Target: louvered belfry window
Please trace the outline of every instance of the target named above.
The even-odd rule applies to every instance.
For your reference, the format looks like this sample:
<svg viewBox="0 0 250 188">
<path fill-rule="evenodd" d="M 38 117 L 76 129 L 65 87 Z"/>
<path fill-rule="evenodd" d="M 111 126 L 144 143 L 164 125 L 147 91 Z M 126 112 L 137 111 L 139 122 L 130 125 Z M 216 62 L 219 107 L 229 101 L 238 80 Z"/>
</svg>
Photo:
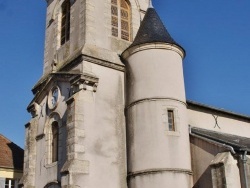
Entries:
<svg viewBox="0 0 250 188">
<path fill-rule="evenodd" d="M 63 4 L 62 5 L 62 10 L 61 27 L 61 45 L 62 45 L 67 42 L 70 38 L 70 0 L 65 0 Z"/>
<path fill-rule="evenodd" d="M 111 13 L 112 17 L 111 18 L 112 32 L 112 36 L 117 37 L 118 37 L 125 40 L 130 41 L 130 8 L 129 3 L 125 0 L 111 0 Z"/>
<path fill-rule="evenodd" d="M 129 15 L 129 7 L 128 3 L 124 0 L 121 0 L 121 7 L 120 11 L 121 15 L 121 38 L 125 40 L 130 40 L 130 33 L 129 35 L 130 30 Z"/>
<path fill-rule="evenodd" d="M 112 18 L 111 17 L 112 21 L 111 20 L 112 24 L 111 22 L 112 25 L 112 36 L 118 37 L 118 3 L 117 1 L 119 0 L 112 0 L 111 10 Z"/>
</svg>

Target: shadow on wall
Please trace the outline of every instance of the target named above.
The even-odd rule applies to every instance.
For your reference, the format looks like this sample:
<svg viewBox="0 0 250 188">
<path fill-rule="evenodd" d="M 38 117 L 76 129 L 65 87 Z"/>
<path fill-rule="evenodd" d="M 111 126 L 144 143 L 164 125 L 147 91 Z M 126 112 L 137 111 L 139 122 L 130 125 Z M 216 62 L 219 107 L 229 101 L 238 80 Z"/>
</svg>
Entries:
<svg viewBox="0 0 250 188">
<path fill-rule="evenodd" d="M 11 143 L 7 143 L 7 145 L 9 148 L 10 153 L 11 151 L 10 156 L 12 156 L 12 167 L 16 170 L 23 170 L 24 153 L 24 150 L 12 142 Z"/>
<path fill-rule="evenodd" d="M 212 180 L 211 169 L 210 165 L 212 160 L 213 160 L 218 153 L 227 151 L 225 149 L 209 143 L 200 139 L 199 139 L 192 136 L 190 138 L 191 147 L 192 163 L 192 167 L 194 175 L 194 184 L 193 188 L 209 188 L 213 187 L 212 184 Z"/>
<path fill-rule="evenodd" d="M 194 188 L 211 188 L 212 186 L 212 180 L 211 169 L 209 166 L 203 173 L 197 181 L 193 187 Z M 206 184 L 203 183 L 206 182 Z"/>
</svg>

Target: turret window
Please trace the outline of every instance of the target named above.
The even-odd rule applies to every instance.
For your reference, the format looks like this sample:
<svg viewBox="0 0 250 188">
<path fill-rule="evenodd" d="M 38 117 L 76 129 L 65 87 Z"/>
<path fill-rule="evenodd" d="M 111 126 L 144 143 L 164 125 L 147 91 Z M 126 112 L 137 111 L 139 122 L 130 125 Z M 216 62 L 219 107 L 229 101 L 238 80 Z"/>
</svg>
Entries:
<svg viewBox="0 0 250 188">
<path fill-rule="evenodd" d="M 112 36 L 117 37 L 118 37 L 125 40 L 130 41 L 131 36 L 130 31 L 131 30 L 130 27 L 130 6 L 127 0 L 111 0 L 111 16 L 112 14 L 111 20 L 112 32 Z"/>
<path fill-rule="evenodd" d="M 70 38 L 70 0 L 65 0 L 63 4 L 62 5 L 62 9 L 61 26 L 61 45 L 62 45 L 67 42 Z"/>
<path fill-rule="evenodd" d="M 174 115 L 174 111 L 172 110 L 168 110 L 168 125 L 169 131 L 175 131 L 176 130 L 175 126 Z"/>
</svg>

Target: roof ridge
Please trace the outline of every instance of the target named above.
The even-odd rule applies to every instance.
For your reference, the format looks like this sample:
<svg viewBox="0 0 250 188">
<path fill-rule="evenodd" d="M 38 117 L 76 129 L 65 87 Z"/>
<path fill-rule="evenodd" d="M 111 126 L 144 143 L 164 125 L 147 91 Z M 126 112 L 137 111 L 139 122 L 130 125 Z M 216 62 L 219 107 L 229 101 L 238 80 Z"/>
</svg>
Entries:
<svg viewBox="0 0 250 188">
<path fill-rule="evenodd" d="M 0 137 L 1 136 L 6 140 L 15 145 L 21 149 L 23 150 L 23 148 L 22 148 L 18 145 L 5 136 L 4 135 L 0 133 Z"/>
<path fill-rule="evenodd" d="M 2 134 L 0 132 L 0 137 L 1 135 L 4 139 L 10 141 L 8 142 L 13 142 L 11 140 Z"/>
</svg>

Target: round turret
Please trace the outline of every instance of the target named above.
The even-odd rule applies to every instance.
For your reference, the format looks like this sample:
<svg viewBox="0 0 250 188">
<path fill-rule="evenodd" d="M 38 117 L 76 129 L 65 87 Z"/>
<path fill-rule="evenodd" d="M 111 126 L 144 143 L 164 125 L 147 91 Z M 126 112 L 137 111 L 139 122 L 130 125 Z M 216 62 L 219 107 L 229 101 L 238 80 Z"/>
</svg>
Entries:
<svg viewBox="0 0 250 188">
<path fill-rule="evenodd" d="M 185 55 L 184 49 L 174 41 L 165 28 L 154 8 L 150 7 L 147 11 L 134 41 L 128 49 L 123 52 L 122 57 L 125 61 L 126 69 L 126 107 L 127 129 L 128 173 L 129 171 L 128 182 L 129 188 L 156 188 L 163 187 L 190 188 L 192 178 L 188 126 L 185 91 L 183 73 L 182 60 Z"/>
</svg>

